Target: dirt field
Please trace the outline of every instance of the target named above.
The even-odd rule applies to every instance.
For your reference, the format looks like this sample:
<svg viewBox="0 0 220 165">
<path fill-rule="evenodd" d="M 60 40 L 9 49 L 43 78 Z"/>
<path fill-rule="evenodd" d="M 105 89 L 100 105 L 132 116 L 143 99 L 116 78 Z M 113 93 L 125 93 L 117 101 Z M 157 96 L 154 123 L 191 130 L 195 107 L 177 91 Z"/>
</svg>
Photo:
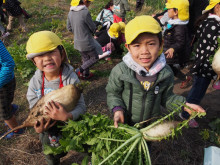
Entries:
<svg viewBox="0 0 220 165">
<path fill-rule="evenodd" d="M 183 135 L 176 139 L 168 141 L 164 141 L 152 143 L 152 150 L 151 154 L 152 162 L 155 165 L 163 164 L 164 165 L 177 165 L 175 164 L 184 165 L 203 165 L 204 148 L 214 144 L 205 141 L 204 142 L 199 134 L 204 128 L 208 128 L 208 124 L 212 119 L 216 117 L 220 117 L 219 109 L 220 105 L 219 99 L 220 91 L 215 90 L 210 86 L 205 97 L 204 98 L 201 105 L 207 110 L 207 115 L 205 118 L 196 120 L 200 123 L 200 127 L 196 129 L 189 128 L 183 130 Z M 7 140 L 0 141 L 0 165 L 15 165 L 19 164 L 24 165 L 46 165 L 42 151 L 40 142 L 37 135 L 32 128 L 26 128 L 24 134 L 11 140 Z M 108 77 L 96 77 L 91 80 L 91 84 L 89 86 L 84 92 L 85 99 L 88 109 L 89 113 L 95 114 L 99 112 L 109 115 L 106 103 L 106 96 L 105 87 L 107 83 Z M 27 115 L 27 103 L 25 99 L 26 89 L 27 87 L 24 86 L 17 89 L 16 92 L 15 103 L 19 104 L 21 109 L 17 115 L 19 122 L 23 121 Z M 62 160 L 61 165 L 70 165 L 74 162 L 80 163 L 80 162 L 85 154 L 72 151 L 65 156 Z M 98 70 L 112 70 L 110 69 L 121 60 L 114 60 L 113 64 L 104 63 L 97 66 L 93 67 L 93 69 Z M 184 89 L 179 89 L 180 82 L 179 80 L 175 80 L 174 92 L 178 94 L 186 96 L 190 88 Z M 17 97 L 23 98 L 24 102 L 20 103 L 16 102 Z M 0 127 L 2 131 L 6 130 L 3 124 L 1 124 Z"/>
</svg>

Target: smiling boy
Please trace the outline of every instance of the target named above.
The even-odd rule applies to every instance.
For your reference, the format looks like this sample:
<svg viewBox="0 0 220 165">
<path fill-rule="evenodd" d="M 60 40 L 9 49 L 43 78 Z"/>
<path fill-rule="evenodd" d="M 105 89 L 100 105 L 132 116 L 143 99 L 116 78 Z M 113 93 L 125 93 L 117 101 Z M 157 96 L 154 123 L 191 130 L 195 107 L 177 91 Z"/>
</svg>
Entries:
<svg viewBox="0 0 220 165">
<path fill-rule="evenodd" d="M 173 81 L 174 77 L 171 68 L 166 63 L 165 55 L 162 52 L 163 43 L 162 39 L 161 28 L 158 22 L 153 17 L 144 15 L 142 16 L 137 16 L 126 25 L 125 30 L 125 35 L 126 43 L 125 45 L 129 52 L 123 57 L 123 61 L 114 67 L 110 75 L 106 89 L 107 93 L 107 103 L 114 116 L 114 123 L 115 127 L 118 127 L 118 123 L 126 123 L 130 125 L 143 121 L 161 114 L 161 106 L 169 109 L 172 103 L 185 102 L 185 98 L 174 94 L 173 91 Z M 202 107 L 193 104 L 185 103 L 195 111 L 205 112 Z M 186 110 L 190 112 L 187 108 Z"/>
</svg>

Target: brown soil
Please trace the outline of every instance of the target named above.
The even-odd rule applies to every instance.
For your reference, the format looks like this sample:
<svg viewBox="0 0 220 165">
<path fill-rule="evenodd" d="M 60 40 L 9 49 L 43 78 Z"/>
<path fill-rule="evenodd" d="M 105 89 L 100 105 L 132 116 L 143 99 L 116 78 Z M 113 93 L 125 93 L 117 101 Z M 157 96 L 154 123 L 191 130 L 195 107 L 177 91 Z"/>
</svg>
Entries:
<svg viewBox="0 0 220 165">
<path fill-rule="evenodd" d="M 181 165 L 190 164 L 198 165 L 203 164 L 204 148 L 214 144 L 203 140 L 199 133 L 205 128 L 208 128 L 208 124 L 212 119 L 216 117 L 220 117 L 219 112 L 220 103 L 218 97 L 220 95 L 220 91 L 213 90 L 211 84 L 201 104 L 207 111 L 206 117 L 201 119 L 197 119 L 200 125 L 200 127 L 196 129 L 189 128 L 183 130 L 183 134 L 177 138 L 173 140 L 157 142 L 152 143 L 152 147 L 151 156 L 153 165 L 161 164 L 174 165 L 179 164 Z M 15 165 L 19 164 L 26 165 L 46 165 L 42 151 L 40 142 L 37 135 L 32 128 L 26 128 L 24 134 L 15 138 L 11 140 L 4 140 L 0 141 L 0 165 Z M 99 77 L 95 76 L 90 82 L 92 83 L 88 87 L 84 92 L 85 100 L 88 108 L 88 112 L 94 114 L 101 113 L 110 116 L 107 106 L 106 101 L 106 96 L 105 87 L 108 81 L 108 77 Z M 25 99 L 25 95 L 27 87 L 22 87 L 16 90 L 15 101 L 21 108 L 19 112 L 16 116 L 19 122 L 21 122 L 26 118 L 27 114 L 27 103 Z M 80 163 L 85 155 L 84 153 L 79 153 L 72 151 L 67 154 L 61 161 L 61 165 L 69 165 L 75 162 Z M 120 61 L 115 59 L 113 64 L 104 63 L 93 67 L 94 70 L 110 70 L 114 66 Z M 186 96 L 190 88 L 182 89 L 179 88 L 180 84 L 180 80 L 175 79 L 174 92 L 181 95 Z M 25 102 L 21 104 L 16 102 L 17 97 L 22 97 Z M 4 125 L 0 124 L 1 131 L 5 131 Z"/>
</svg>

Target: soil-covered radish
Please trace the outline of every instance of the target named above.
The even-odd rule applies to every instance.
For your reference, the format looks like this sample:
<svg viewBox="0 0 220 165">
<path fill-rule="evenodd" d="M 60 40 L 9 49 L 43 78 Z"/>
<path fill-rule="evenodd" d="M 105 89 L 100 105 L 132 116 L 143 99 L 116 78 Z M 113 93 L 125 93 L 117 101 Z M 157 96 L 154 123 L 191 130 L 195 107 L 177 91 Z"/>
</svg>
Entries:
<svg viewBox="0 0 220 165">
<path fill-rule="evenodd" d="M 43 117 L 46 123 L 49 119 L 48 115 L 45 114 L 45 107 L 48 103 L 49 102 L 53 100 L 54 102 L 58 102 L 69 112 L 73 110 L 77 103 L 80 97 L 81 93 L 81 91 L 74 85 L 68 85 L 53 91 L 44 96 L 34 105 L 29 114 L 27 118 L 22 124 L 23 125 L 18 126 L 6 133 L 1 137 L 0 136 L 0 140 L 6 136 L 8 134 L 16 130 L 21 128 L 34 126 L 34 125 L 38 119 L 39 122 Z"/>
</svg>

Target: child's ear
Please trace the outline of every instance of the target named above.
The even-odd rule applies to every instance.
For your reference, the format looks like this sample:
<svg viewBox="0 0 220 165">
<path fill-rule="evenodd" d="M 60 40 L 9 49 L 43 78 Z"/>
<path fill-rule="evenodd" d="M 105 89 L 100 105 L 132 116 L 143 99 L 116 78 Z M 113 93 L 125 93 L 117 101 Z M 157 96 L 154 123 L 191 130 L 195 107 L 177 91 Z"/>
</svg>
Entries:
<svg viewBox="0 0 220 165">
<path fill-rule="evenodd" d="M 158 55 L 161 55 L 163 51 L 163 47 L 164 41 L 163 39 L 162 41 L 159 48 L 160 49 L 158 53 Z"/>
<path fill-rule="evenodd" d="M 174 13 L 175 16 L 178 16 L 178 11 L 177 9 Z"/>
<path fill-rule="evenodd" d="M 129 45 L 125 43 L 125 47 L 129 50 L 127 51 L 130 51 L 129 46 Z"/>
<path fill-rule="evenodd" d="M 36 67 L 36 64 L 33 58 L 31 60 Z"/>
<path fill-rule="evenodd" d="M 62 51 L 61 58 L 62 62 L 66 62 L 67 61 L 67 57 L 66 52 L 63 48 Z"/>
</svg>

